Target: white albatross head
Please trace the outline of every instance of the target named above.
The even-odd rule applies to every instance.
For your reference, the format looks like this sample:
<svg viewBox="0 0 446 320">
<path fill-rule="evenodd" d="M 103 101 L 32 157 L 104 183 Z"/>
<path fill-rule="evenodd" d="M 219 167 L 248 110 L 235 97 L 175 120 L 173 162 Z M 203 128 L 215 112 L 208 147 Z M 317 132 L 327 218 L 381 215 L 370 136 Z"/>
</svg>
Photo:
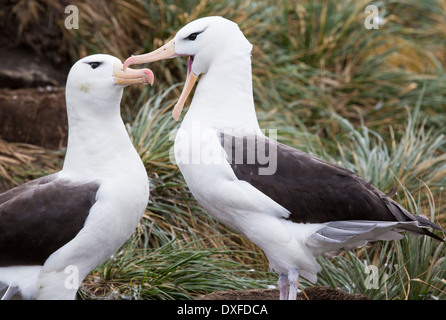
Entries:
<svg viewBox="0 0 446 320">
<path fill-rule="evenodd" d="M 191 22 L 179 30 L 173 39 L 161 47 L 149 53 L 130 57 L 124 63 L 124 69 L 127 73 L 127 66 L 134 64 L 140 64 L 182 56 L 188 56 L 188 72 L 184 88 L 178 101 L 173 110 L 173 116 L 175 120 L 178 120 L 185 102 L 200 74 L 206 73 L 214 62 L 218 60 L 218 57 L 234 50 L 246 52 L 250 54 L 252 46 L 242 33 L 237 24 L 222 17 L 213 16 L 198 19 Z"/>
<path fill-rule="evenodd" d="M 95 54 L 83 58 L 77 61 L 72 67 L 69 72 L 66 84 L 66 91 L 67 105 L 70 109 L 85 106 L 89 108 L 96 105 L 110 105 L 110 103 L 95 103 L 101 100 L 104 102 L 110 102 L 114 105 L 116 101 L 120 102 L 123 90 L 123 88 L 129 85 L 140 84 L 153 84 L 154 78 L 153 72 L 149 69 L 128 69 L 124 73 L 122 62 L 117 58 L 113 56 L 105 54 Z"/>
</svg>

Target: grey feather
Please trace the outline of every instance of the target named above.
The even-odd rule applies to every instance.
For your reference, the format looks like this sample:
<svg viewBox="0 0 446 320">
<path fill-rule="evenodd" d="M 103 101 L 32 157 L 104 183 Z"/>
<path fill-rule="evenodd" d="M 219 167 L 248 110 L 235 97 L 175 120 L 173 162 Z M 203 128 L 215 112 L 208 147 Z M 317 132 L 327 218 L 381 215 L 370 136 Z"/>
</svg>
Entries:
<svg viewBox="0 0 446 320">
<path fill-rule="evenodd" d="M 8 300 L 17 299 L 21 297 L 20 294 L 20 290 L 18 286 L 14 284 L 9 285 L 9 286 L 1 282 L 0 283 L 0 300 Z"/>
<path fill-rule="evenodd" d="M 398 240 L 402 238 L 400 232 L 407 231 L 416 235 L 424 235 L 426 226 L 421 228 L 418 221 L 372 221 L 358 220 L 356 221 L 337 221 L 326 223 L 324 227 L 320 229 L 308 238 L 307 244 L 320 254 L 343 250 L 349 250 L 364 246 L 369 242 L 384 240 Z"/>
<path fill-rule="evenodd" d="M 95 197 L 100 185 L 96 182 L 89 181 L 81 183 L 58 178 L 57 174 L 34 180 L 8 191 L 0 195 L 0 266 L 19 265 L 42 265 L 49 255 L 74 238 L 83 226 L 91 208 L 96 201 Z"/>
</svg>

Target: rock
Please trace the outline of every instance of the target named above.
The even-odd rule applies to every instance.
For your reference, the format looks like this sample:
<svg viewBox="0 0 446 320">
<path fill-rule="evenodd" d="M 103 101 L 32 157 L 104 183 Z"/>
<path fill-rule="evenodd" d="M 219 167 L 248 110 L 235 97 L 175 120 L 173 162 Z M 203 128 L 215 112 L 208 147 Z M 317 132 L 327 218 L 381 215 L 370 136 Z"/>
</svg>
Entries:
<svg viewBox="0 0 446 320">
<path fill-rule="evenodd" d="M 0 49 L 0 60 L 2 64 L 0 68 L 0 88 L 10 88 L 8 89 L 54 86 L 64 86 L 69 69 L 69 66 L 59 67 L 54 66 L 51 61 L 38 55 L 31 51 L 24 48 L 15 47 L 13 48 L 4 48 Z"/>
</svg>

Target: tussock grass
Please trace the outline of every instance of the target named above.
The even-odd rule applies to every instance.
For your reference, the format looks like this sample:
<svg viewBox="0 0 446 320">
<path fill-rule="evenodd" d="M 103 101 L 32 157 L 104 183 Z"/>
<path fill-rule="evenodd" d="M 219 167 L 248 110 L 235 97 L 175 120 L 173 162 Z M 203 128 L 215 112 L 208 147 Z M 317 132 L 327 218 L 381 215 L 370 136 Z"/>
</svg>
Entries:
<svg viewBox="0 0 446 320">
<path fill-rule="evenodd" d="M 376 2 L 372 1 L 292 1 L 173 1 L 119 0 L 86 2 L 75 0 L 69 2 L 79 7 L 80 30 L 66 30 L 63 26 L 63 3 L 51 0 L 8 1 L 9 8 L 15 8 L 4 21 L 15 21 L 17 41 L 56 57 L 66 53 L 72 61 L 86 55 L 99 52 L 112 54 L 124 60 L 128 55 L 151 51 L 160 46 L 187 22 L 203 16 L 221 15 L 237 22 L 254 47 L 252 52 L 254 96 L 262 128 L 276 128 L 280 141 L 346 167 L 360 174 L 387 193 L 397 186 L 396 200 L 415 213 L 425 215 L 446 228 L 446 125 L 446 42 L 446 0 Z M 91 274 L 83 290 L 83 298 L 167 299 L 190 298 L 212 290 L 237 289 L 274 284 L 276 280 L 267 270 L 267 262 L 264 256 L 250 241 L 226 228 L 209 216 L 194 200 L 177 168 L 168 158 L 173 142 L 171 134 L 179 125 L 171 119 L 170 113 L 185 78 L 185 60 L 178 58 L 151 65 L 157 79 L 153 88 L 127 88 L 123 102 L 123 114 L 130 135 L 151 177 L 151 201 L 137 231 L 119 253 Z M 357 252 L 349 252 L 332 259 L 319 259 L 323 268 L 318 283 L 357 293 L 363 293 L 375 299 L 446 299 L 445 246 L 427 238 L 407 236 L 399 242 L 374 244 Z M 17 174 L 18 158 L 0 145 L 2 155 L 0 168 L 3 179 L 13 179 Z M 369 4 L 378 5 L 384 23 L 376 31 L 364 28 L 364 7 Z M 26 36 L 48 24 L 57 31 L 57 49 L 35 43 L 45 43 L 38 35 Z M 367 275 L 364 270 L 366 265 L 378 266 L 378 289 L 366 289 Z M 39 167 L 36 175 L 43 174 Z M 247 272 L 252 267 L 256 273 Z"/>
<path fill-rule="evenodd" d="M 444 248 L 443 243 L 439 246 L 434 245 L 431 239 L 407 236 L 398 242 L 385 243 L 376 245 L 371 255 L 367 250 L 363 251 L 364 255 L 358 256 L 352 252 L 348 252 L 331 260 L 319 258 L 324 271 L 320 273 L 318 283 L 320 285 L 335 287 L 350 293 L 363 293 L 372 299 L 381 300 L 417 300 L 421 299 L 444 300 L 446 296 L 445 285 L 445 260 L 439 257 L 444 256 Z M 432 262 L 432 257 L 437 260 Z"/>
<path fill-rule="evenodd" d="M 417 300 L 421 299 L 440 300 L 446 299 L 446 264 L 444 243 L 440 243 L 432 238 L 406 235 L 402 240 L 375 244 L 365 250 L 363 249 L 357 253 L 349 252 L 329 260 L 320 258 L 318 259 L 324 270 L 320 273 L 318 284 L 338 288 L 353 293 L 362 293 L 373 299 L 400 300 Z M 434 207 L 432 205 L 430 212 L 431 220 L 436 216 Z M 422 207 L 422 204 L 414 202 L 413 207 Z"/>
<path fill-rule="evenodd" d="M 102 267 L 102 277 L 90 276 L 83 292 L 83 298 L 94 298 L 99 297 L 109 299 L 190 299 L 200 295 L 218 290 L 238 290 L 256 288 L 266 283 L 265 279 L 258 279 L 259 274 L 253 277 L 254 270 L 247 266 L 226 258 L 235 254 L 245 253 L 230 251 L 226 248 L 222 249 L 213 248 L 209 249 L 191 242 L 185 242 L 172 239 L 160 247 L 154 250 L 123 250 L 106 262 Z M 106 292 L 98 295 L 99 291 Z M 260 275 L 265 273 L 260 270 Z"/>
</svg>

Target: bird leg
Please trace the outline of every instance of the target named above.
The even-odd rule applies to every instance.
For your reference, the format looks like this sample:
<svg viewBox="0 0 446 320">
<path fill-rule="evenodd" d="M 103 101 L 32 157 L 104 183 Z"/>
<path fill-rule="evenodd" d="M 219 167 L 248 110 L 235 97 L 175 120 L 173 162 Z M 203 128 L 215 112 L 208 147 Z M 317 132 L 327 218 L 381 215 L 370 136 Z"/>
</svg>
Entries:
<svg viewBox="0 0 446 320">
<path fill-rule="evenodd" d="M 280 300 L 287 300 L 288 296 L 288 287 L 289 289 L 288 275 L 286 274 L 281 274 L 280 273 L 278 282 L 277 282 L 280 294 Z"/>
<path fill-rule="evenodd" d="M 299 276 L 298 272 L 296 268 L 292 268 L 291 270 L 290 268 L 288 275 L 289 289 L 288 300 L 296 300 L 297 295 L 298 285 Z"/>
</svg>

